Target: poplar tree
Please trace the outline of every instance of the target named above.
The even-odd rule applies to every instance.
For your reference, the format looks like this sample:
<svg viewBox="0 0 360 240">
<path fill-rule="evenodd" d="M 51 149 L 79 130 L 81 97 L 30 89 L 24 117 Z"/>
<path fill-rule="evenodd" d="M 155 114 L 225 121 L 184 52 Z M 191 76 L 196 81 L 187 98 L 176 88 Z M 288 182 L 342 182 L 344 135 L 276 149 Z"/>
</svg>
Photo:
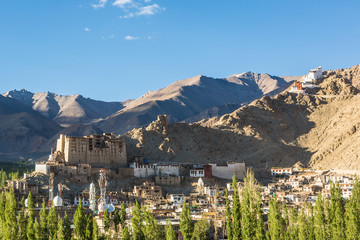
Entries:
<svg viewBox="0 0 360 240">
<path fill-rule="evenodd" d="M 42 207 L 39 214 L 40 214 L 40 233 L 41 239 L 45 240 L 49 239 L 48 237 L 47 220 L 47 213 L 45 199 L 43 199 L 42 206 Z"/>
<path fill-rule="evenodd" d="M 256 229 L 257 215 L 256 208 L 259 202 L 261 203 L 258 190 L 256 181 L 252 172 L 252 171 L 248 170 L 245 178 L 244 179 L 244 186 L 242 190 L 241 197 L 241 217 L 242 235 L 243 239 L 255 239 Z"/>
<path fill-rule="evenodd" d="M 306 217 L 304 211 L 303 207 L 300 211 L 300 214 L 298 216 L 299 232 L 299 240 L 307 240 L 309 239 L 308 226 Z"/>
<path fill-rule="evenodd" d="M 41 227 L 36 217 L 35 219 L 33 228 L 34 230 L 34 234 L 35 238 L 34 239 L 38 240 L 42 239 L 41 231 Z"/>
<path fill-rule="evenodd" d="M 18 239 L 26 239 L 27 235 L 26 237 L 27 226 L 27 222 L 25 214 L 25 201 L 24 196 L 21 201 L 21 205 L 22 205 L 21 209 L 18 214 L 17 220 L 18 232 Z"/>
<path fill-rule="evenodd" d="M 122 203 L 120 213 L 120 224 L 123 226 L 126 220 L 127 213 L 126 212 L 126 207 L 124 203 Z"/>
<path fill-rule="evenodd" d="M 233 197 L 233 239 L 241 239 L 241 209 L 237 183 L 236 175 L 234 173 L 233 178 L 232 186 L 234 190 Z"/>
<path fill-rule="evenodd" d="M 48 224 L 47 222 L 49 234 L 49 238 L 52 239 L 55 237 L 56 237 L 57 233 L 58 219 L 58 215 L 54 207 L 51 207 L 49 211 L 48 218 Z"/>
<path fill-rule="evenodd" d="M 57 239 L 59 240 L 63 240 L 67 239 L 65 237 L 65 231 L 63 219 L 61 218 L 58 223 L 57 234 Z"/>
<path fill-rule="evenodd" d="M 27 205 L 28 211 L 27 209 L 29 220 L 27 221 L 31 221 L 34 222 L 35 214 L 34 203 L 31 192 L 30 190 L 28 196 L 27 201 Z"/>
<path fill-rule="evenodd" d="M 226 225 L 227 239 L 232 239 L 232 235 L 233 231 L 232 226 L 232 217 L 230 203 L 227 189 L 225 189 L 226 205 Z"/>
<path fill-rule="evenodd" d="M 88 240 L 92 240 L 93 238 L 93 225 L 94 227 L 93 220 L 93 216 L 91 215 L 89 215 L 87 219 L 86 231 L 85 235 L 85 239 Z"/>
<path fill-rule="evenodd" d="M 94 219 L 93 222 L 93 235 L 92 233 L 93 240 L 98 240 L 99 238 L 99 230 L 98 225 L 96 219 Z"/>
<path fill-rule="evenodd" d="M 343 240 L 345 237 L 345 232 L 344 209 L 344 205 L 343 200 L 341 196 L 341 192 L 340 188 L 336 185 L 332 184 L 330 191 L 331 191 L 331 201 L 330 210 L 331 224 L 332 238 L 330 239 L 337 240 Z"/>
<path fill-rule="evenodd" d="M 316 200 L 314 214 L 314 229 L 315 239 L 320 240 L 326 240 L 327 238 L 326 226 L 326 222 L 324 208 L 324 202 L 320 193 L 319 193 Z"/>
<path fill-rule="evenodd" d="M 17 204 L 14 192 L 12 191 L 8 191 L 10 192 L 6 192 L 5 214 L 5 226 L 4 231 L 5 229 L 4 239 L 16 239 L 17 233 L 16 218 L 17 208 Z"/>
<path fill-rule="evenodd" d="M 255 239 L 258 240 L 264 240 L 266 239 L 265 235 L 264 226 L 263 214 L 262 212 L 261 203 L 258 202 L 256 208 L 257 218 L 255 234 Z"/>
<path fill-rule="evenodd" d="M 106 233 L 109 229 L 110 227 L 110 218 L 109 213 L 107 208 L 104 213 L 104 219 L 103 217 L 104 225 L 104 229 Z"/>
<path fill-rule="evenodd" d="M 114 224 L 115 232 L 118 232 L 118 226 L 120 223 L 120 214 L 117 208 L 114 212 L 113 216 L 113 220 Z"/>
<path fill-rule="evenodd" d="M 4 238 L 5 230 L 5 203 L 6 201 L 5 192 L 1 192 L 3 193 L 0 193 L 0 239 L 2 239 Z"/>
<path fill-rule="evenodd" d="M 276 197 L 273 196 L 270 201 L 270 207 L 268 217 L 268 223 L 269 231 L 271 239 L 280 239 L 282 229 L 281 228 L 281 223 L 282 219 L 281 218 L 281 214 L 278 202 L 277 201 Z"/>
<path fill-rule="evenodd" d="M 82 205 L 82 201 L 80 199 L 78 207 L 74 214 L 74 232 L 76 239 L 84 239 L 85 237 L 85 233 L 86 229 L 87 219 L 84 212 Z"/>
<path fill-rule="evenodd" d="M 177 238 L 174 230 L 171 224 L 170 220 L 167 220 L 165 228 L 166 236 L 166 240 L 176 240 Z"/>
<path fill-rule="evenodd" d="M 121 240 L 130 240 L 130 236 L 128 228 L 125 226 L 122 228 L 122 235 Z"/>
<path fill-rule="evenodd" d="M 297 221 L 298 217 L 297 210 L 295 208 L 291 208 L 291 216 L 290 220 L 291 218 L 291 223 L 289 225 L 291 229 L 291 239 L 293 240 L 297 240 L 299 236 L 297 235 L 299 235 L 298 232 L 299 234 L 298 220 Z"/>
<path fill-rule="evenodd" d="M 284 204 L 283 209 L 283 216 L 282 223 L 285 230 L 284 237 L 285 240 L 290 240 L 291 238 L 291 230 L 290 226 L 289 211 L 286 205 L 287 204 Z"/>
<path fill-rule="evenodd" d="M 35 240 L 37 239 L 35 235 L 35 222 L 33 221 L 28 221 L 26 232 L 27 238 L 29 240 Z"/>
<path fill-rule="evenodd" d="M 65 210 L 64 221 L 64 239 L 66 240 L 70 240 L 72 236 L 72 234 L 71 223 L 69 219 L 66 211 Z"/>
<path fill-rule="evenodd" d="M 308 207 L 308 211 L 309 213 L 307 217 L 309 229 L 308 230 L 309 236 L 309 240 L 315 240 L 315 236 L 314 219 L 314 208 L 311 202 L 310 204 L 309 202 Z"/>
<path fill-rule="evenodd" d="M 146 240 L 153 240 L 164 239 L 164 237 L 163 230 L 156 220 L 149 211 L 145 210 L 143 210 L 144 216 L 145 225 L 144 228 L 144 235 Z"/>
<path fill-rule="evenodd" d="M 139 202 L 136 202 L 133 208 L 132 216 L 131 221 L 132 225 L 133 237 L 134 240 L 144 240 L 143 223 L 143 219 L 142 212 L 138 203 Z"/>
<path fill-rule="evenodd" d="M 194 227 L 194 231 L 191 240 L 205 240 L 209 239 L 210 236 L 209 235 L 210 225 L 208 221 L 204 219 L 201 220 L 196 222 Z"/>
<path fill-rule="evenodd" d="M 184 201 L 182 208 L 182 211 L 180 215 L 180 230 L 182 234 L 184 240 L 189 240 L 191 239 L 194 228 L 194 224 L 191 218 L 189 205 L 188 207 Z"/>
</svg>

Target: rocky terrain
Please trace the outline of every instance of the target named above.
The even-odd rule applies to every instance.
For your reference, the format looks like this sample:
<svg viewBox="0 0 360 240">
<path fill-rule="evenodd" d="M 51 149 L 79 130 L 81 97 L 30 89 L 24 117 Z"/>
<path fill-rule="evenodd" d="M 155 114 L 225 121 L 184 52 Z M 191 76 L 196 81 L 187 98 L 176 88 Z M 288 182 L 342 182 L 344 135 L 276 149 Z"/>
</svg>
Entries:
<svg viewBox="0 0 360 240">
<path fill-rule="evenodd" d="M 106 131 L 113 131 L 117 133 L 123 133 L 136 128 L 145 126 L 155 119 L 159 115 L 166 114 L 171 122 L 178 122 L 183 121 L 190 122 L 210 118 L 234 111 L 234 106 L 239 107 L 246 104 L 267 94 L 270 95 L 283 90 L 288 87 L 290 82 L 299 77 L 278 77 L 265 74 L 260 74 L 249 72 L 246 73 L 233 75 L 227 78 L 222 79 L 212 78 L 200 75 L 195 77 L 175 82 L 167 87 L 156 91 L 151 91 L 127 105 L 127 106 L 111 116 L 97 124 L 98 127 Z"/>
<path fill-rule="evenodd" d="M 53 120 L 59 124 L 65 126 L 82 123 L 83 124 L 87 124 L 95 122 L 112 114 L 123 108 L 128 102 L 123 103 L 119 102 L 109 102 L 99 101 L 84 97 L 80 95 L 76 95 L 66 96 L 48 92 L 34 93 L 24 90 L 17 91 L 16 89 L 2 94 L 6 97 L 15 99 L 30 107 L 34 110 L 39 112 L 49 119 Z"/>
<path fill-rule="evenodd" d="M 306 166 L 317 168 L 360 169 L 359 129 L 360 125 L 359 65 L 350 68 L 323 72 L 324 79 L 317 82 L 320 88 L 311 90 L 308 95 L 298 95 L 285 91 L 273 98 L 266 96 L 234 111 L 230 114 L 201 121 L 193 124 L 179 123 L 170 124 L 165 117 L 160 117 L 145 128 L 133 130 L 123 135 L 127 139 L 128 153 L 130 158 L 137 155 L 142 155 L 153 161 L 194 162 L 202 163 L 209 162 L 244 161 L 250 166 L 256 167 L 291 166 L 299 161 Z"/>
</svg>

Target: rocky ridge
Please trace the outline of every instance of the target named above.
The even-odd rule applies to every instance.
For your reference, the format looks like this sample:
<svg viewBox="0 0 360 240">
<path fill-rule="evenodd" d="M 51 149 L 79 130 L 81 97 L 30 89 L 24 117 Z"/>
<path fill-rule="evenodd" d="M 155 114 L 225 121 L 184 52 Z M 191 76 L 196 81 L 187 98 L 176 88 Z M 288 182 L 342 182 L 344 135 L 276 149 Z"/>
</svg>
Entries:
<svg viewBox="0 0 360 240">
<path fill-rule="evenodd" d="M 306 166 L 317 168 L 360 169 L 359 129 L 360 125 L 359 65 L 350 68 L 324 72 L 324 78 L 316 83 L 321 87 L 311 90 L 308 95 L 299 95 L 286 92 L 277 95 L 273 98 L 266 96 L 234 111 L 230 114 L 201 121 L 193 124 L 177 123 L 169 124 L 163 116 L 143 129 L 135 129 L 123 135 L 127 139 L 129 156 L 143 155 L 154 161 L 195 162 L 203 163 L 210 162 L 245 161 L 247 165 L 255 167 L 290 166 L 299 161 Z"/>
</svg>

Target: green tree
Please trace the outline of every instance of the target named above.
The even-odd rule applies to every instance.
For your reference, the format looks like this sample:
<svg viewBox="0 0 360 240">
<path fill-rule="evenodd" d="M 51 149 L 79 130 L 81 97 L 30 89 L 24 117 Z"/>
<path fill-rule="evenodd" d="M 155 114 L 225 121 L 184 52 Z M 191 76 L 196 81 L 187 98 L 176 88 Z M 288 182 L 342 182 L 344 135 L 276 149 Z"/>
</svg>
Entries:
<svg viewBox="0 0 360 240">
<path fill-rule="evenodd" d="M 113 216 L 113 220 L 114 224 L 115 232 L 118 232 L 118 227 L 120 223 L 120 214 L 117 208 L 114 212 Z"/>
<path fill-rule="evenodd" d="M 72 236 L 72 234 L 71 223 L 69 219 L 66 211 L 65 210 L 64 221 L 64 239 L 66 240 L 70 240 Z"/>
<path fill-rule="evenodd" d="M 35 225 L 34 221 L 28 221 L 26 235 L 27 235 L 27 239 L 30 240 L 35 240 L 37 239 L 35 235 Z"/>
<path fill-rule="evenodd" d="M 75 238 L 80 240 L 85 238 L 85 234 L 86 230 L 87 219 L 84 212 L 82 205 L 82 201 L 80 199 L 77 209 L 74 214 L 74 230 Z"/>
<path fill-rule="evenodd" d="M 93 220 L 93 216 L 91 215 L 89 215 L 87 219 L 86 231 L 85 235 L 85 239 L 88 240 L 92 240 L 93 238 L 93 225 L 94 227 Z"/>
<path fill-rule="evenodd" d="M 46 206 L 45 199 L 43 199 L 42 206 L 42 207 L 39 214 L 40 214 L 40 238 L 44 240 L 49 239 L 48 235 L 47 220 L 47 211 Z"/>
<path fill-rule="evenodd" d="M 256 234 L 256 230 L 257 214 L 256 208 L 259 203 L 261 203 L 260 195 L 257 184 L 252 171 L 248 170 L 245 178 L 244 179 L 244 186 L 242 190 L 241 197 L 241 217 L 242 235 L 243 239 L 254 239 Z"/>
<path fill-rule="evenodd" d="M 295 208 L 291 208 L 291 215 L 290 219 L 291 219 L 289 224 L 291 231 L 290 229 L 291 235 L 291 239 L 294 240 L 298 240 L 299 234 L 298 218 L 298 214 L 296 209 Z"/>
<path fill-rule="evenodd" d="M 126 213 L 126 207 L 124 203 L 122 203 L 120 213 L 120 224 L 123 225 L 124 225 L 124 222 L 125 224 L 127 214 Z"/>
<path fill-rule="evenodd" d="M 314 219 L 314 208 L 311 202 L 310 204 L 309 202 L 308 207 L 308 213 L 307 218 L 309 229 L 308 227 L 309 238 L 307 239 L 311 240 L 315 240 L 316 239 L 315 236 Z"/>
<path fill-rule="evenodd" d="M 346 219 L 345 217 L 346 223 L 346 239 L 351 240 L 356 240 L 360 239 L 360 216 L 359 211 L 360 211 L 359 207 L 360 195 L 360 189 L 358 179 L 356 179 L 352 192 L 352 197 L 348 203 L 346 205 Z"/>
<path fill-rule="evenodd" d="M 5 229 L 6 231 L 5 220 L 5 205 L 6 199 L 5 192 L 1 192 L 3 193 L 0 193 L 0 239 L 4 239 Z"/>
<path fill-rule="evenodd" d="M 49 233 L 49 239 L 53 239 L 55 238 L 57 234 L 58 220 L 58 215 L 54 207 L 51 207 L 49 211 L 48 217 L 47 221 L 48 220 L 47 224 Z"/>
<path fill-rule="evenodd" d="M 34 239 L 38 240 L 42 239 L 41 231 L 41 227 L 36 217 L 35 219 L 33 228 L 34 230 L 34 234 L 35 238 Z"/>
<path fill-rule="evenodd" d="M 104 213 L 104 219 L 103 217 L 104 223 L 104 229 L 106 233 L 109 229 L 110 227 L 110 218 L 109 213 L 107 208 Z"/>
<path fill-rule="evenodd" d="M 144 215 L 145 226 L 144 227 L 144 233 L 145 239 L 150 240 L 154 240 L 163 239 L 166 237 L 164 236 L 162 227 L 158 224 L 157 220 L 154 218 L 150 212 L 144 209 L 143 211 Z"/>
<path fill-rule="evenodd" d="M 30 190 L 28 196 L 27 200 L 27 204 L 29 221 L 35 222 L 34 221 L 35 215 L 34 203 L 31 192 Z"/>
<path fill-rule="evenodd" d="M 265 236 L 264 225 L 263 215 L 262 211 L 261 204 L 262 203 L 258 202 L 256 207 L 257 219 L 256 223 L 255 238 L 257 240 L 265 240 Z"/>
<path fill-rule="evenodd" d="M 96 220 L 94 218 L 93 223 L 93 235 L 92 233 L 93 240 L 98 240 L 99 238 L 99 230 L 98 225 Z"/>
<path fill-rule="evenodd" d="M 281 214 L 279 205 L 277 201 L 276 197 L 272 197 L 270 201 L 270 207 L 268 217 L 268 226 L 271 239 L 280 239 L 282 230 L 281 223 L 282 219 L 281 218 Z"/>
<path fill-rule="evenodd" d="M 25 214 L 25 201 L 24 196 L 21 201 L 21 209 L 18 214 L 17 220 L 18 232 L 18 239 L 25 239 L 27 238 L 26 234 L 27 226 L 27 220 Z"/>
<path fill-rule="evenodd" d="M 189 240 L 191 239 L 194 228 L 194 224 L 191 218 L 189 205 L 188 207 L 184 201 L 182 208 L 182 211 L 180 215 L 180 230 L 182 234 L 184 240 Z"/>
<path fill-rule="evenodd" d="M 5 197 L 6 195 L 5 212 L 5 220 L 4 231 L 5 229 L 4 239 L 16 239 L 17 235 L 17 228 L 16 224 L 17 214 L 17 204 L 14 192 L 10 191 L 11 192 L 6 192 Z"/>
<path fill-rule="evenodd" d="M 170 220 L 167 220 L 165 228 L 166 236 L 166 240 L 175 240 L 177 239 L 176 234 L 171 224 Z"/>
<path fill-rule="evenodd" d="M 226 204 L 226 227 L 227 237 L 228 239 L 232 239 L 232 231 L 233 233 L 232 224 L 232 214 L 230 204 L 230 202 L 227 189 L 225 190 Z"/>
<path fill-rule="evenodd" d="M 133 209 L 131 221 L 132 225 L 133 237 L 134 240 L 143 240 L 145 239 L 143 229 L 143 217 L 142 212 L 138 203 L 139 202 L 136 202 Z"/>
<path fill-rule="evenodd" d="M 233 194 L 233 239 L 241 239 L 242 234 L 241 233 L 241 209 L 239 196 L 238 189 L 237 179 L 235 174 L 233 175 L 233 179 L 232 186 L 234 191 Z"/>
<path fill-rule="evenodd" d="M 58 223 L 57 232 L 57 239 L 60 240 L 65 240 L 65 230 L 64 223 L 62 218 L 61 217 Z"/>
<path fill-rule="evenodd" d="M 210 234 L 209 233 L 210 229 L 210 225 L 208 221 L 203 219 L 195 223 L 194 230 L 193 234 L 191 239 L 194 240 L 206 240 L 210 238 Z"/>
<path fill-rule="evenodd" d="M 298 216 L 299 232 L 299 240 L 307 240 L 309 239 L 308 226 L 306 217 L 304 211 L 304 209 L 302 209 L 301 208 L 300 213 Z"/>
<path fill-rule="evenodd" d="M 122 228 L 122 235 L 121 240 L 130 240 L 130 236 L 128 228 L 125 226 Z"/>
<path fill-rule="evenodd" d="M 314 230 L 315 238 L 318 240 L 325 240 L 329 238 L 327 238 L 326 225 L 326 221 L 324 209 L 324 202 L 320 193 L 319 193 L 316 200 L 314 214 Z"/>
<path fill-rule="evenodd" d="M 344 207 L 344 203 L 341 195 L 341 191 L 338 185 L 332 184 L 330 191 L 331 193 L 330 215 L 331 222 L 330 227 L 331 225 L 332 239 L 335 240 L 343 240 L 345 237 L 345 232 Z"/>
</svg>

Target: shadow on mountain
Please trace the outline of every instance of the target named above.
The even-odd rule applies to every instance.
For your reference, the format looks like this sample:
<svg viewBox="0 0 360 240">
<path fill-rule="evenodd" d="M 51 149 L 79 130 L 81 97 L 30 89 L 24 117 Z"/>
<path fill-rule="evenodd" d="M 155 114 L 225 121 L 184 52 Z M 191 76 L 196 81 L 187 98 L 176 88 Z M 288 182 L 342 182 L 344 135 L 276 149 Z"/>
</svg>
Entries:
<svg viewBox="0 0 360 240">
<path fill-rule="evenodd" d="M 187 163 L 227 162 L 231 161 L 240 162 L 245 161 L 247 165 L 262 168 L 276 166 L 291 166 L 299 161 L 307 165 L 310 160 L 312 153 L 296 144 L 296 138 L 308 133 L 315 125 L 309 121 L 308 116 L 317 105 L 326 103 L 315 97 L 285 93 L 277 96 L 273 99 L 265 97 L 220 118 L 216 118 L 189 125 L 185 123 L 174 123 L 169 125 L 167 121 L 159 119 L 151 124 L 145 129 L 137 129 L 123 135 L 127 141 L 127 150 L 129 158 L 141 155 L 152 161 L 165 161 Z"/>
</svg>

